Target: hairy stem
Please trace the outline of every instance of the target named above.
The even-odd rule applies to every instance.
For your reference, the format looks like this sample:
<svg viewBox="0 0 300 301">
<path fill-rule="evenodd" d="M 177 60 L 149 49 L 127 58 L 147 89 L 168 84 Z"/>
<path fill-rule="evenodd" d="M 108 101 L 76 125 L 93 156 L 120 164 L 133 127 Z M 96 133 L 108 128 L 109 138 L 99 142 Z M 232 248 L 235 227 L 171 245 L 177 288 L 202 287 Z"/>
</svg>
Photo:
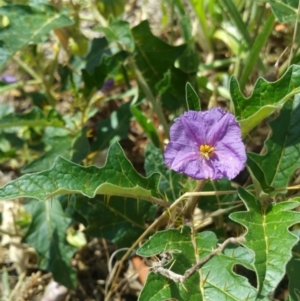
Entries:
<svg viewBox="0 0 300 301">
<path fill-rule="evenodd" d="M 186 222 L 189 223 L 191 222 L 193 214 L 199 198 L 199 195 L 192 195 L 188 197 L 187 202 L 184 209 L 183 214 L 184 217 Z M 203 188 L 206 183 L 206 180 L 198 180 L 195 188 L 193 192 L 201 192 Z"/>
</svg>

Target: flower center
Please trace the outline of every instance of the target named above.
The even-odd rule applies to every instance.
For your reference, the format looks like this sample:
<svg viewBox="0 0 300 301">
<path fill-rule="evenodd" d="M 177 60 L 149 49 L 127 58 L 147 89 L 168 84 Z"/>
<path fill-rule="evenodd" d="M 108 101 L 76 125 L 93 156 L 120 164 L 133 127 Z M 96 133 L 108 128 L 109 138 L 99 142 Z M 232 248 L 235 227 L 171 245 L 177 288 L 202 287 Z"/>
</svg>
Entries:
<svg viewBox="0 0 300 301">
<path fill-rule="evenodd" d="M 206 159 L 209 160 L 209 158 L 213 155 L 214 151 L 214 147 L 206 144 L 202 145 L 201 145 L 199 149 L 200 151 L 201 156 Z"/>
</svg>

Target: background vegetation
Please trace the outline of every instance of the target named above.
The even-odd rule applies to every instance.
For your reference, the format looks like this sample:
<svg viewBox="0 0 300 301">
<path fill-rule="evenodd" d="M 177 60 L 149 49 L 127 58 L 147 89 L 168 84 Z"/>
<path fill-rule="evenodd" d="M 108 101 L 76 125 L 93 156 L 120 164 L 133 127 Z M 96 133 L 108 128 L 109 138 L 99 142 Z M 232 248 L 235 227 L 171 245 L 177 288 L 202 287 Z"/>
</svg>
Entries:
<svg viewBox="0 0 300 301">
<path fill-rule="evenodd" d="M 181 300 L 300 300 L 298 226 L 300 220 L 298 210 L 300 131 L 299 94 L 300 85 L 299 18 L 299 1 L 169 0 L 81 0 L 24 0 L 0 1 L 0 145 L 1 187 L 1 229 L 0 264 L 2 281 L 0 285 L 1 300 L 77 300 L 138 300 Z M 181 196 L 194 190 L 195 181 L 169 170 L 164 164 L 163 151 L 169 139 L 169 128 L 175 118 L 188 109 L 205 110 L 218 106 L 227 109 L 235 115 L 241 127 L 248 155 L 247 168 L 232 182 L 225 179 L 205 184 L 193 221 L 203 258 L 217 247 L 217 243 L 247 232 L 246 241 L 240 246 L 229 245 L 183 283 L 175 283 L 159 274 L 150 273 L 146 285 L 140 273 L 150 269 L 142 265 L 134 269 L 130 260 L 138 247 L 147 242 L 138 252 L 141 256 L 152 257 L 165 251 L 167 241 L 169 250 L 178 251 L 171 269 L 182 275 L 196 261 L 190 235 L 180 214 Z"/>
</svg>

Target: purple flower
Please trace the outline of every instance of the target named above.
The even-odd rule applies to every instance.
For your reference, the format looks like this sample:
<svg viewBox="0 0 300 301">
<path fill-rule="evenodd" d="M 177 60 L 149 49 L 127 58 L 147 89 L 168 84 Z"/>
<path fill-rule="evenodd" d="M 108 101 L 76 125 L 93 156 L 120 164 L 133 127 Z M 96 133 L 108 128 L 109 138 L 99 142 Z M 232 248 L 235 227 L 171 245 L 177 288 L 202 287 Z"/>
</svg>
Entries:
<svg viewBox="0 0 300 301">
<path fill-rule="evenodd" d="M 15 83 L 17 80 L 13 75 L 8 74 L 4 74 L 1 78 L 2 81 L 9 84 Z"/>
<path fill-rule="evenodd" d="M 106 93 L 111 91 L 114 87 L 114 85 L 115 83 L 113 78 L 110 78 L 106 81 L 105 81 L 101 89 L 101 92 Z"/>
<path fill-rule="evenodd" d="M 190 111 L 186 112 L 180 117 L 176 119 L 170 130 L 170 141 L 165 151 L 165 164 L 175 171 L 186 174 L 192 178 L 197 179 L 209 179 L 216 180 L 225 177 L 232 180 L 240 171 L 244 169 L 246 161 L 246 154 L 244 145 L 241 138 L 241 130 L 233 115 L 219 108 L 214 108 L 204 112 Z"/>
</svg>

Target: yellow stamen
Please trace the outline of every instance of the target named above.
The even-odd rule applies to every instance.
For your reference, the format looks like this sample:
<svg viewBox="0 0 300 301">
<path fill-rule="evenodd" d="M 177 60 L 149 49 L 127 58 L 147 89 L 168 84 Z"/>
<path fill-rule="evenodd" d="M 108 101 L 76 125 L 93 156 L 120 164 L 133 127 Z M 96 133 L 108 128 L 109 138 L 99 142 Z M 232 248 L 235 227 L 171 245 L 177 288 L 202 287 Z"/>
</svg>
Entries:
<svg viewBox="0 0 300 301">
<path fill-rule="evenodd" d="M 210 146 L 211 145 L 203 144 L 205 145 L 201 145 L 199 149 L 202 156 L 203 157 L 208 160 L 213 154 L 214 152 L 214 147 Z"/>
</svg>

